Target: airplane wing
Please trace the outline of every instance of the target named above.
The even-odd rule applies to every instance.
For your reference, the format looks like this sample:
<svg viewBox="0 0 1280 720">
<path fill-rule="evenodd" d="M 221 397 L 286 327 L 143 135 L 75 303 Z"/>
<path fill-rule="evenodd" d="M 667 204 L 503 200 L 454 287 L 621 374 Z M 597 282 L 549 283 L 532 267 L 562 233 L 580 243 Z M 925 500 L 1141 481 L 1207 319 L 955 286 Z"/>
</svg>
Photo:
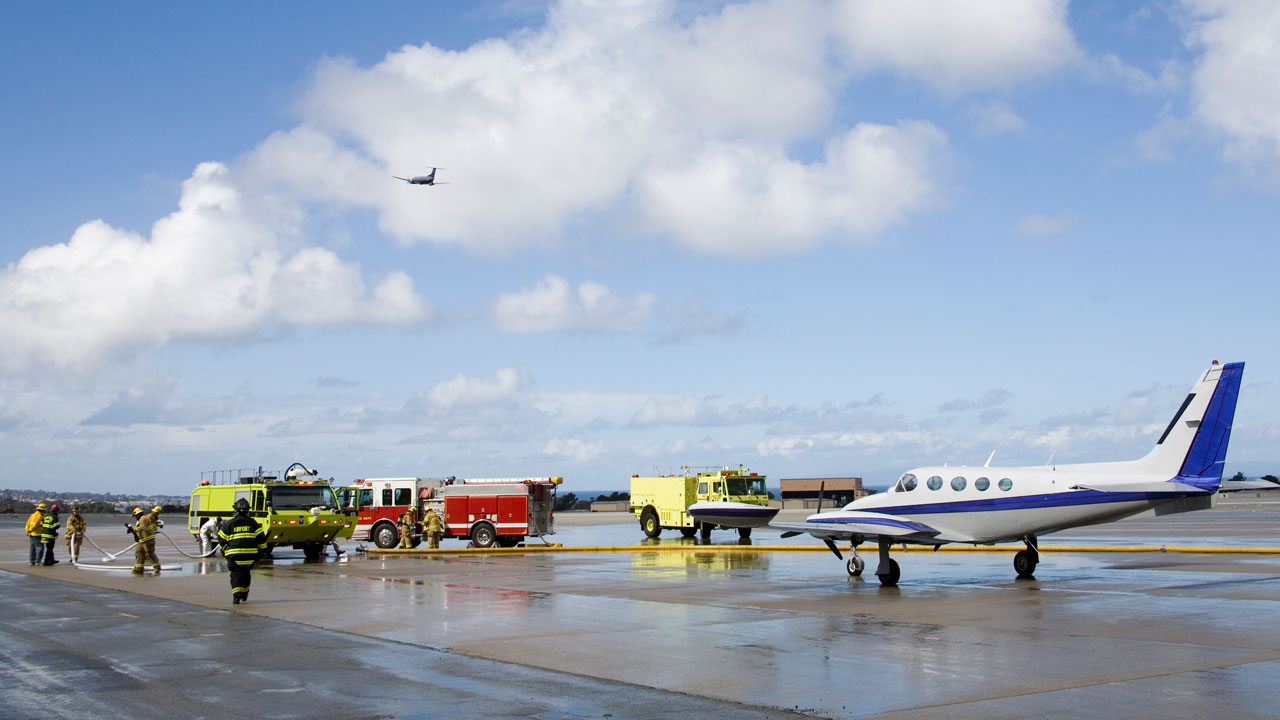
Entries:
<svg viewBox="0 0 1280 720">
<path fill-rule="evenodd" d="M 396 176 L 391 176 L 395 179 L 401 180 L 406 182 L 409 183 L 410 181 L 409 179 Z"/>
<path fill-rule="evenodd" d="M 1182 496 L 1211 494 L 1209 490 L 1173 481 L 1158 481 L 1154 482 L 1124 483 L 1110 484 L 1102 483 L 1098 484 L 1078 483 L 1070 487 L 1074 490 L 1086 490 L 1105 493 L 1149 493 Z"/>
<path fill-rule="evenodd" d="M 690 506 L 685 512 L 701 522 L 732 527 L 763 527 L 782 531 L 786 537 L 806 533 L 818 538 L 847 539 L 854 536 L 875 537 L 890 537 L 903 542 L 929 542 L 942 532 L 926 524 L 891 514 L 862 511 L 836 510 L 814 514 L 802 522 L 770 522 L 779 509 L 732 502 L 699 502 Z"/>
<path fill-rule="evenodd" d="M 861 511 L 841 511 L 818 513 L 801 522 L 770 523 L 768 527 L 782 530 L 786 534 L 807 533 L 819 538 L 848 539 L 854 536 L 875 537 L 888 537 L 905 542 L 918 541 L 930 541 L 938 536 L 941 531 L 921 522 L 890 514 Z"/>
</svg>

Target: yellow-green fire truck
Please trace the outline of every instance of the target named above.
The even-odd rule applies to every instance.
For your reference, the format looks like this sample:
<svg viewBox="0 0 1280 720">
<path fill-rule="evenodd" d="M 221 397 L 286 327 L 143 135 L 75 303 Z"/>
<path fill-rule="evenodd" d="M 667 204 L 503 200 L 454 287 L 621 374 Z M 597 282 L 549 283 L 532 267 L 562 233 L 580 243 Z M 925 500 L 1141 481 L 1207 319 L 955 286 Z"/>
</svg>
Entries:
<svg viewBox="0 0 1280 720">
<path fill-rule="evenodd" d="M 736 468 L 700 468 L 682 467 L 679 473 L 646 477 L 632 475 L 630 493 L 631 511 L 639 520 L 642 529 L 649 538 L 657 538 L 663 529 L 678 529 L 684 537 L 692 537 L 699 532 L 704 539 L 709 538 L 713 526 L 703 524 L 686 514 L 686 509 L 697 501 L 729 501 L 766 506 L 769 502 L 764 477 L 740 465 Z M 750 536 L 750 528 L 737 528 L 741 538 Z"/>
<path fill-rule="evenodd" d="M 201 483 L 192 493 L 187 528 L 198 537 L 200 526 L 211 517 L 220 517 L 224 521 L 234 515 L 233 503 L 243 497 L 250 503 L 249 516 L 259 521 L 267 532 L 268 552 L 281 545 L 303 550 L 306 560 L 316 560 L 322 557 L 325 548 L 335 537 L 351 538 L 357 519 L 341 512 L 333 489 L 327 481 L 315 477 L 315 471 L 307 469 L 299 463 L 294 463 L 284 474 L 264 473 L 261 468 L 250 470 L 214 471 L 203 473 Z"/>
</svg>

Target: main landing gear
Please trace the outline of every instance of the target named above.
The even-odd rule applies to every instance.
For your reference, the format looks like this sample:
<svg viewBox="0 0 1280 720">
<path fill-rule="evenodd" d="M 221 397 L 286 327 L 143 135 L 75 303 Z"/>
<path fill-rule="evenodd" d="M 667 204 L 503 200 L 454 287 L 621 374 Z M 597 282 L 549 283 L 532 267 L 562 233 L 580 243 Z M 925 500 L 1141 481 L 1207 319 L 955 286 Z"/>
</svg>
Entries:
<svg viewBox="0 0 1280 720">
<path fill-rule="evenodd" d="M 896 586 L 900 578 L 900 568 L 897 562 L 889 556 L 889 549 L 893 544 L 887 540 L 881 540 L 878 545 L 879 549 L 879 564 L 876 570 L 876 575 L 882 586 L 889 587 Z M 857 544 L 855 543 L 852 548 L 853 555 L 846 562 L 847 573 L 852 577 L 860 577 L 865 568 L 865 562 L 859 555 L 857 551 Z M 827 539 L 829 547 L 840 557 L 838 550 L 834 547 L 834 542 Z"/>
<path fill-rule="evenodd" d="M 1013 564 L 1019 578 L 1024 578 L 1029 579 L 1034 577 L 1034 573 L 1038 564 L 1039 558 L 1037 539 L 1032 535 L 1024 538 L 1027 548 L 1015 554 Z"/>
</svg>

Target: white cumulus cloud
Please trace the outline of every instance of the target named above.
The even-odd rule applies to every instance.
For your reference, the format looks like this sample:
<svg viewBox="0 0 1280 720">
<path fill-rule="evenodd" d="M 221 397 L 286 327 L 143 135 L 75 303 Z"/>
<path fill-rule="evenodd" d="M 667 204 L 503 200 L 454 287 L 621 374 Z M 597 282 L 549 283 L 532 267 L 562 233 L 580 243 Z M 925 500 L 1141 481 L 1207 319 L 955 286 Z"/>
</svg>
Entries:
<svg viewBox="0 0 1280 720">
<path fill-rule="evenodd" d="M 981 2 L 936 2 L 932 0 L 846 0 L 837 3 L 836 26 L 845 51 L 856 68 L 867 70 L 887 69 L 919 80 L 949 95 L 993 89 L 1004 89 L 1083 59 L 1067 22 L 1067 0 L 988 0 Z"/>
<path fill-rule="evenodd" d="M 1227 157 L 1248 165 L 1257 164 L 1273 170 L 1280 169 L 1280 40 L 1280 4 L 1266 0 L 1183 0 L 1197 20 L 1187 40 L 1204 51 L 1191 76 L 1194 113 L 1199 120 L 1227 137 Z"/>
<path fill-rule="evenodd" d="M 566 280 L 553 274 L 548 274 L 533 288 L 501 295 L 495 303 L 494 318 L 498 327 L 507 332 L 526 334 L 581 331 L 610 332 L 633 332 L 646 321 L 651 313 L 656 299 L 652 293 L 641 292 L 629 298 L 618 295 L 605 285 L 590 281 L 582 282 L 575 291 Z"/>
<path fill-rule="evenodd" d="M 296 246 L 289 223 L 256 205 L 251 193 L 244 192 L 221 163 L 203 163 L 184 184 L 178 210 L 155 223 L 148 238 L 95 220 L 81 225 L 67 242 L 33 249 L 0 272 L 0 335 L 7 339 L 0 367 L 19 372 L 43 366 L 87 372 L 114 357 L 127 357 L 141 348 L 161 346 L 176 341 L 248 337 L 271 325 L 326 325 L 343 323 L 416 324 L 428 319 L 430 309 L 404 273 L 392 273 L 369 290 L 358 265 L 343 261 L 326 248 Z"/>
</svg>

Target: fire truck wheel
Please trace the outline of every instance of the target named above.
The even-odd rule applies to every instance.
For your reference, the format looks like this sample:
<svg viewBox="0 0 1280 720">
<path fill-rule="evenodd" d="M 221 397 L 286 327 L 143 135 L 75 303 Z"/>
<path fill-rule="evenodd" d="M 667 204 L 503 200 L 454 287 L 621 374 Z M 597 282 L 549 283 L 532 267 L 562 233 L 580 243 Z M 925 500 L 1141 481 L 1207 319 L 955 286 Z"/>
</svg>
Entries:
<svg viewBox="0 0 1280 720">
<path fill-rule="evenodd" d="M 642 515 L 641 522 L 641 527 L 648 538 L 658 538 L 662 530 L 658 516 L 656 512 L 653 508 L 647 508 Z"/>
<path fill-rule="evenodd" d="M 410 543 L 412 548 L 418 548 L 422 542 L 422 537 L 416 537 L 412 538 Z"/>
<path fill-rule="evenodd" d="M 304 556 L 307 561 L 316 561 L 321 559 L 324 547 L 324 545 L 319 543 L 308 543 L 303 548 Z"/>
<path fill-rule="evenodd" d="M 680 528 L 681 535 L 686 538 L 691 538 L 696 536 L 697 532 L 697 527 L 695 526 L 693 527 L 684 527 Z"/>
<path fill-rule="evenodd" d="M 482 548 L 488 548 L 493 546 L 496 541 L 496 533 L 492 525 L 485 523 L 478 523 L 472 528 L 471 539 L 472 543 L 477 547 Z"/>
<path fill-rule="evenodd" d="M 399 536 L 398 531 L 395 526 L 388 522 L 384 522 L 376 526 L 371 532 L 371 536 L 376 546 L 383 549 L 387 549 L 397 547 L 399 540 Z"/>
</svg>

